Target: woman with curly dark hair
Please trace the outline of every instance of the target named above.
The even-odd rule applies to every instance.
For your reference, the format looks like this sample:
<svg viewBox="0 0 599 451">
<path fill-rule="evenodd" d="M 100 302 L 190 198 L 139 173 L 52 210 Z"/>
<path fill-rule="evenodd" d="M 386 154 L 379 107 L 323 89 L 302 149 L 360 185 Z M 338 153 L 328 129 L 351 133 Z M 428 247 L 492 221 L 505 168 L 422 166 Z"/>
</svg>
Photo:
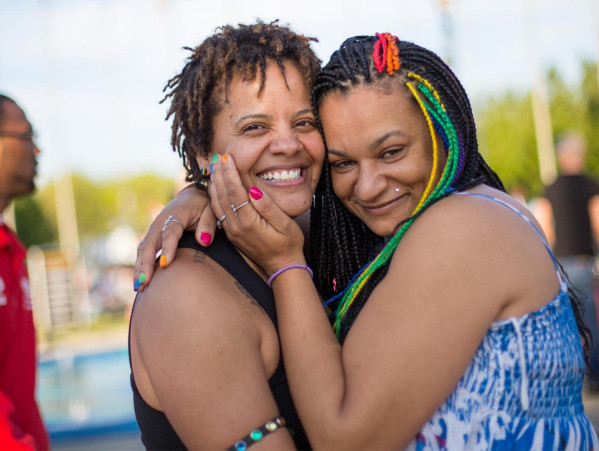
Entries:
<svg viewBox="0 0 599 451">
<path fill-rule="evenodd" d="M 252 445 L 257 449 L 308 449 L 309 445 L 292 403 L 281 356 L 273 296 L 262 268 L 240 252 L 220 233 L 199 236 L 210 248 L 200 248 L 192 233 L 183 234 L 174 259 L 167 268 L 158 268 L 151 286 L 139 291 L 143 277 L 134 284 L 138 294 L 132 315 L 130 333 L 131 379 L 136 417 L 142 433 L 142 441 L 148 449 L 235 449 L 241 451 Z M 171 101 L 167 118 L 172 118 L 172 145 L 182 158 L 190 181 L 200 186 L 209 178 L 211 163 L 230 156 L 236 159 L 243 185 L 246 190 L 253 187 L 269 194 L 289 216 L 296 217 L 309 209 L 323 163 L 324 148 L 310 104 L 309 93 L 320 67 L 320 62 L 309 46 L 313 40 L 276 23 L 258 23 L 250 25 L 224 26 L 194 49 L 181 73 L 168 82 L 166 99 Z M 248 202 L 231 206 L 220 222 L 233 222 Z M 180 220 L 169 216 L 162 230 L 182 230 Z"/>
</svg>

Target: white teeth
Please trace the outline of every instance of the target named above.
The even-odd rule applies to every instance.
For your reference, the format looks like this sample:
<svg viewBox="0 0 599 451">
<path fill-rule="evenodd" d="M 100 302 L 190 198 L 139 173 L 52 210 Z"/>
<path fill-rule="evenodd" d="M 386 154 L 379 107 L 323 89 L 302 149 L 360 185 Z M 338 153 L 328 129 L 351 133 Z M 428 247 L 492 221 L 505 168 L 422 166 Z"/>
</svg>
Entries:
<svg viewBox="0 0 599 451">
<path fill-rule="evenodd" d="M 298 179 L 301 175 L 301 169 L 297 169 L 289 170 L 290 171 L 284 170 L 280 172 L 277 171 L 265 173 L 260 175 L 260 177 L 266 180 L 287 181 L 292 181 Z"/>
</svg>

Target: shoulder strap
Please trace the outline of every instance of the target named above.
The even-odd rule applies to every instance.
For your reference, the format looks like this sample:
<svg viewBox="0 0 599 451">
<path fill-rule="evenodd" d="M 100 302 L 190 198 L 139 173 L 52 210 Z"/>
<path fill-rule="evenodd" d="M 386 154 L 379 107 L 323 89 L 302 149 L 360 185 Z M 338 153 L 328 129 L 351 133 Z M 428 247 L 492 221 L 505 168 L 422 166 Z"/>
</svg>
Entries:
<svg viewBox="0 0 599 451">
<path fill-rule="evenodd" d="M 495 197 L 483 194 L 467 192 L 457 192 L 456 195 L 468 195 L 475 196 L 492 200 L 508 208 L 517 214 L 529 224 L 533 229 L 539 237 L 546 249 L 548 253 L 552 260 L 559 281 L 563 289 L 564 285 L 564 282 L 560 273 L 558 265 L 556 260 L 550 247 L 546 241 L 543 235 L 535 225 L 531 222 L 529 218 L 516 208 L 509 204 Z"/>
<path fill-rule="evenodd" d="M 205 248 L 200 246 L 197 242 L 193 232 L 185 232 L 178 244 L 178 248 L 189 248 L 201 251 L 207 255 L 221 266 L 247 290 L 266 312 L 278 331 L 278 327 L 274 299 L 272 290 L 267 284 L 248 264 L 233 245 L 227 238 L 225 233 L 221 230 L 217 230 L 213 241 L 210 246 Z"/>
</svg>

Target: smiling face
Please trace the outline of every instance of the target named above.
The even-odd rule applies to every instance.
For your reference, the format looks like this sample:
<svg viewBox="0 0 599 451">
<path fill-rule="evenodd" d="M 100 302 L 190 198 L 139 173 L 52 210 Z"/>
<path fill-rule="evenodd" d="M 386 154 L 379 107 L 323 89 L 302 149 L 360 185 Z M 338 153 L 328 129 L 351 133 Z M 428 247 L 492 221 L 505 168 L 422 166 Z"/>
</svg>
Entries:
<svg viewBox="0 0 599 451">
<path fill-rule="evenodd" d="M 328 148 L 332 182 L 335 193 L 349 210 L 360 219 L 375 233 L 381 236 L 392 235 L 399 223 L 410 216 L 418 204 L 426 188 L 433 165 L 432 139 L 424 115 L 407 89 L 400 88 L 394 82 L 389 90 L 373 85 L 355 87 L 346 93 L 333 92 L 324 98 L 319 111 Z M 445 152 L 441 151 L 435 185 L 439 181 L 445 162 Z"/>
<path fill-rule="evenodd" d="M 248 82 L 236 76 L 228 87 L 228 100 L 213 122 L 213 136 L 209 158 L 214 154 L 229 154 L 234 158 L 243 184 L 246 189 L 254 186 L 269 194 L 285 213 L 293 218 L 308 210 L 321 172 L 324 156 L 324 145 L 316 126 L 310 103 L 308 87 L 299 70 L 291 63 L 285 63 L 285 78 L 277 65 L 272 63 L 267 66 L 265 85 L 259 94 L 260 77 Z M 202 156 L 199 161 L 200 166 L 207 166 L 209 160 Z"/>
</svg>

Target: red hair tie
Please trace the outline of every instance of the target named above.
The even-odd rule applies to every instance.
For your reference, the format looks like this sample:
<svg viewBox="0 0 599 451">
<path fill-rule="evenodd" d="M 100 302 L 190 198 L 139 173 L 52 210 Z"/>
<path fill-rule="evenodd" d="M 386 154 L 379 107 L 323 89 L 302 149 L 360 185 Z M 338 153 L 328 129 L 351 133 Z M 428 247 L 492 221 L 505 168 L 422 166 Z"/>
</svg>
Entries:
<svg viewBox="0 0 599 451">
<path fill-rule="evenodd" d="M 399 50 L 397 44 L 398 38 L 388 33 L 375 33 L 378 38 L 373 47 L 373 58 L 375 66 L 379 73 L 381 73 L 386 70 L 389 75 L 393 75 L 394 71 L 400 69 Z"/>
<path fill-rule="evenodd" d="M 377 33 L 375 34 L 379 39 L 375 43 L 373 49 L 373 58 L 375 66 L 379 73 L 381 73 L 385 70 L 386 64 L 387 38 L 381 34 Z"/>
</svg>

